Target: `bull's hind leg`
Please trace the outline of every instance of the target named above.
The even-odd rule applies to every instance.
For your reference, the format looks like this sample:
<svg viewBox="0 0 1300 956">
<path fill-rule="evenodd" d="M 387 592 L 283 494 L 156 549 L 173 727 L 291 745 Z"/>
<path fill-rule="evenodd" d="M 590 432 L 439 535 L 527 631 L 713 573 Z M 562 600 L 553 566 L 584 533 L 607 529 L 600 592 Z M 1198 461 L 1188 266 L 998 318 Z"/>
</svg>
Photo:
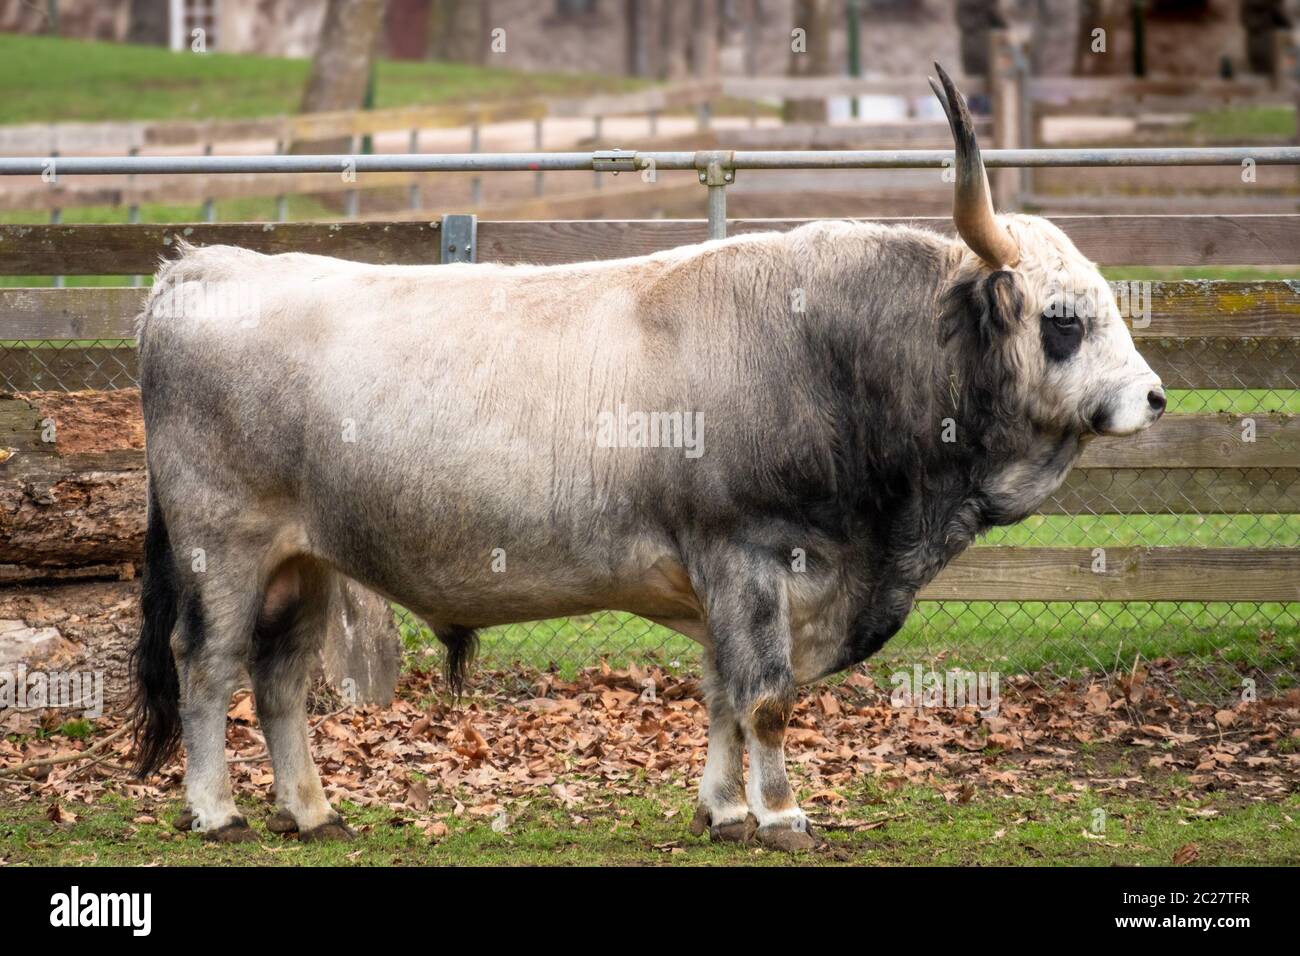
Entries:
<svg viewBox="0 0 1300 956">
<path fill-rule="evenodd" d="M 296 557 L 275 570 L 268 583 L 254 632 L 251 668 L 259 723 L 266 739 L 273 766 L 276 812 L 268 821 L 268 828 L 279 833 L 298 832 L 302 840 L 347 839 L 353 835 L 327 801 L 310 749 L 306 708 L 310 676 L 324 631 L 331 571 L 313 561 Z"/>
<path fill-rule="evenodd" d="M 228 573 L 204 566 L 194 571 L 181 601 L 179 623 L 172 640 L 181 692 L 182 734 L 186 752 L 185 784 L 187 808 L 178 825 L 200 832 L 207 839 L 225 842 L 239 842 L 256 838 L 234 804 L 225 750 L 227 712 L 233 691 L 242 673 L 248 642 L 255 583 L 236 572 Z"/>
<path fill-rule="evenodd" d="M 697 837 L 707 831 L 712 839 L 745 842 L 752 836 L 754 823 L 746 801 L 743 771 L 744 741 L 743 731 L 731 705 L 730 697 L 711 663 L 705 663 L 705 686 L 709 711 L 708 744 L 706 763 L 700 785 L 699 801 L 691 829 Z"/>
</svg>

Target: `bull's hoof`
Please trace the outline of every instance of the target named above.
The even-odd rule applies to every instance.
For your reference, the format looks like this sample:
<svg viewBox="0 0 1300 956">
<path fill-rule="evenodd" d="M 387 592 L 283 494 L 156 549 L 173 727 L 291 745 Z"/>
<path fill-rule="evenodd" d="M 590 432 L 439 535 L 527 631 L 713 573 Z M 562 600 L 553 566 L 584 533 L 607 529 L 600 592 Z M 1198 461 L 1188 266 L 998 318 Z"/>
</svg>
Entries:
<svg viewBox="0 0 1300 956">
<path fill-rule="evenodd" d="M 340 817 L 313 828 L 299 832 L 299 838 L 301 842 L 351 841 L 355 836 L 355 832 L 344 824 Z"/>
<path fill-rule="evenodd" d="M 256 834 L 242 817 L 236 817 L 231 822 L 213 830 L 206 830 L 201 832 L 202 837 L 206 842 L 221 843 L 234 843 L 255 842 L 257 838 Z"/>
<path fill-rule="evenodd" d="M 754 814 L 750 814 L 743 820 L 727 824 L 711 826 L 709 830 L 710 840 L 714 842 L 732 842 L 747 844 L 752 841 L 757 830 L 757 821 Z"/>
<path fill-rule="evenodd" d="M 690 832 L 695 836 L 702 836 L 707 833 L 712 842 L 727 842 L 750 843 L 757 827 L 757 821 L 752 813 L 742 820 L 720 825 L 714 825 L 709 810 L 703 805 L 699 805 L 690 826 Z"/>
<path fill-rule="evenodd" d="M 298 824 L 292 815 L 283 809 L 280 809 L 267 818 L 266 825 L 269 832 L 277 834 L 286 834 L 298 832 Z"/>
<path fill-rule="evenodd" d="M 793 829 L 786 825 L 777 824 L 758 828 L 755 833 L 758 843 L 765 847 L 786 852 L 799 852 L 811 850 L 820 845 L 820 841 L 810 827 L 805 830 Z"/>
<path fill-rule="evenodd" d="M 189 808 L 185 808 L 173 819 L 172 824 L 175 829 L 182 832 L 189 832 L 193 830 L 193 826 L 196 816 Z"/>
</svg>

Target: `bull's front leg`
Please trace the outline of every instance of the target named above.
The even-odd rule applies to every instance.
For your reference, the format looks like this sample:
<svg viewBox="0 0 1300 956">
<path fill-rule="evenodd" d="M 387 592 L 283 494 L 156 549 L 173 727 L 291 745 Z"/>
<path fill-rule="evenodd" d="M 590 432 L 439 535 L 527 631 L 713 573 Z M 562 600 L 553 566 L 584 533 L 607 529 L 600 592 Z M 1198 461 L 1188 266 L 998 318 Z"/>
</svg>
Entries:
<svg viewBox="0 0 1300 956">
<path fill-rule="evenodd" d="M 717 825 L 716 813 L 729 823 L 740 813 L 739 780 L 741 769 L 739 736 L 749 751 L 749 776 L 743 802 L 760 843 L 786 850 L 808 849 L 817 844 L 803 812 L 798 806 L 786 774 L 783 750 L 786 727 L 796 700 L 796 685 L 792 662 L 792 638 L 785 588 L 780 572 L 755 566 L 749 554 L 710 572 L 707 598 L 712 668 L 708 674 L 710 715 L 709 755 L 701 790 L 701 806 Z"/>
<path fill-rule="evenodd" d="M 760 842 L 775 848 L 793 851 L 813 848 L 818 842 L 805 815 L 798 806 L 787 776 L 784 759 L 784 737 L 794 704 L 794 693 L 760 698 L 753 703 L 742 722 L 750 759 L 747 794 L 749 805 L 758 822 L 756 835 Z"/>
</svg>

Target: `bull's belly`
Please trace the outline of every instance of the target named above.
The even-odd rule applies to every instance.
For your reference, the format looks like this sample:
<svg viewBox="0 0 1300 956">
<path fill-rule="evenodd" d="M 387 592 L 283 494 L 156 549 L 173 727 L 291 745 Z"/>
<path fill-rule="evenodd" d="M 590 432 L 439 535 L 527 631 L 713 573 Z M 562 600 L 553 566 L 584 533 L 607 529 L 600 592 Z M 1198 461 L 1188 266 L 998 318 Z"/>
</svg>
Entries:
<svg viewBox="0 0 1300 956">
<path fill-rule="evenodd" d="M 317 555 L 339 570 L 413 611 L 432 625 L 456 625 L 479 628 L 595 613 L 604 610 L 625 611 L 659 622 L 701 640 L 704 614 L 684 566 L 667 550 L 642 541 L 625 543 L 618 548 L 621 560 L 613 562 L 605 558 L 616 546 L 594 548 L 590 560 L 574 560 L 573 553 L 562 558 L 509 542 L 498 549 L 485 545 L 470 556 L 459 550 L 443 554 L 435 545 L 422 555 L 391 555 L 393 560 L 360 563 L 354 551 L 327 549 Z"/>
</svg>

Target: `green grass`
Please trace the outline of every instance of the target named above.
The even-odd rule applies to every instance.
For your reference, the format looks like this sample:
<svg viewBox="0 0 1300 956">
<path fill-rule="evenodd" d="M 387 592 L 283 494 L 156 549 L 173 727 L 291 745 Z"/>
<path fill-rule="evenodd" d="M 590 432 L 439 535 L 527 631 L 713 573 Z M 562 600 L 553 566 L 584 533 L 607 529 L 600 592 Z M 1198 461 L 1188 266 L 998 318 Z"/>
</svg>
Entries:
<svg viewBox="0 0 1300 956">
<path fill-rule="evenodd" d="M 1300 279 L 1300 266 L 1107 266 L 1100 270 L 1109 281 L 1166 281 L 1204 279 L 1239 281 L 1280 280 L 1291 280 Z"/>
<path fill-rule="evenodd" d="M 309 60 L 244 55 L 175 53 L 159 48 L 24 35 L 0 35 L 0 89 L 6 90 L 0 110 L 0 123 L 12 124 L 29 122 L 247 118 L 297 112 L 310 66 Z M 380 60 L 376 69 L 376 108 L 555 95 L 609 94 L 639 88 L 645 81 L 605 75 L 520 72 L 465 64 Z"/>
<path fill-rule="evenodd" d="M 1192 132 L 1203 138 L 1230 141 L 1238 144 L 1257 139 L 1293 136 L 1296 130 L 1296 118 L 1294 109 L 1282 106 L 1238 107 L 1227 109 L 1213 110 L 1197 114 L 1193 117 Z"/>
<path fill-rule="evenodd" d="M 1195 664 L 1173 675 L 1183 692 L 1196 699 L 1225 700 L 1239 694 L 1242 677 L 1258 670 L 1268 674 L 1262 693 L 1296 686 L 1300 667 L 1300 603 L 1156 602 L 946 602 L 920 602 L 902 629 L 866 666 L 879 680 L 914 663 L 942 660 L 945 666 L 991 668 L 1008 675 L 1046 670 L 1062 675 L 1129 669 L 1135 661 L 1175 657 Z M 680 634 L 625 612 L 604 613 L 488 629 L 482 633 L 482 657 L 487 664 L 556 669 L 565 679 L 601 659 L 615 666 L 656 663 L 673 672 L 696 668 L 700 649 Z M 442 658 L 436 639 L 415 619 L 399 614 L 399 629 L 418 662 L 422 653 L 431 667 Z"/>
<path fill-rule="evenodd" d="M 46 820 L 47 801 L 18 803 L 0 796 L 0 856 L 11 865 L 591 865 L 1168 865 L 1179 848 L 1195 842 L 1203 865 L 1272 865 L 1300 863 L 1300 796 L 1292 795 L 1271 803 L 1244 803 L 1227 793 L 1175 802 L 1166 795 L 1178 786 L 1178 778 L 1168 775 L 1157 783 L 1164 793 L 1148 797 L 1075 791 L 1066 779 L 1036 779 L 1033 793 L 1021 796 L 979 790 L 967 804 L 948 803 L 938 791 L 914 785 L 888 792 L 869 781 L 844 790 L 855 820 L 886 823 L 872 830 L 824 830 L 828 848 L 795 856 L 732 844 L 712 844 L 687 832 L 695 794 L 684 786 L 634 787 L 634 795 L 613 797 L 603 805 L 563 809 L 546 792 L 514 809 L 506 833 L 495 832 L 490 818 L 452 815 L 451 797 L 439 794 L 429 812 L 446 822 L 448 835 L 433 843 L 399 810 L 341 805 L 340 810 L 360 835 L 350 843 L 304 845 L 264 832 L 266 804 L 243 800 L 241 808 L 262 839 L 256 844 L 208 845 L 193 835 L 176 834 L 167 822 L 179 809 L 179 801 L 155 806 L 109 794 L 94 805 L 64 803 L 79 819 L 64 828 Z M 155 816 L 158 823 L 133 823 L 142 812 Z"/>
</svg>

